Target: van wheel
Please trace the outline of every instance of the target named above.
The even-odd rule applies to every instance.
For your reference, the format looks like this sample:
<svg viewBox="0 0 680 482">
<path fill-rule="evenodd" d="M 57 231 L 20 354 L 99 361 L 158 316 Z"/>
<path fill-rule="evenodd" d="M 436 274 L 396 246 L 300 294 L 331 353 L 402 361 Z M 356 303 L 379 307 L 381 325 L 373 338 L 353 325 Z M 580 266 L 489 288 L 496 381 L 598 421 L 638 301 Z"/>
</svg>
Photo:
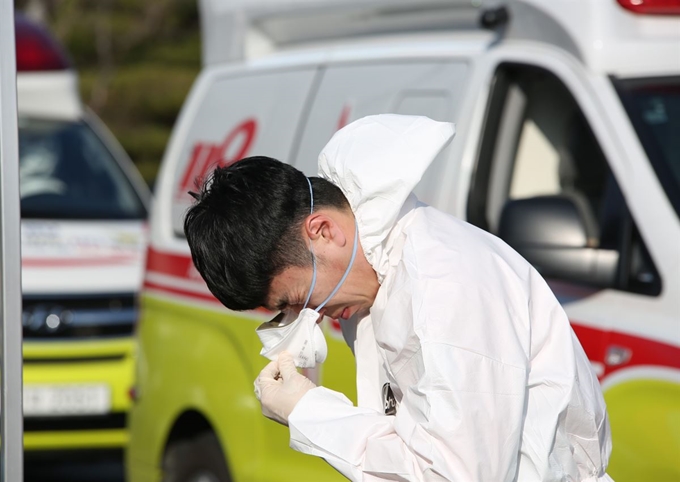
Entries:
<svg viewBox="0 0 680 482">
<path fill-rule="evenodd" d="M 226 462 L 218 439 L 213 432 L 204 432 L 192 438 L 171 443 L 166 451 L 163 461 L 163 482 L 231 482 Z"/>
</svg>

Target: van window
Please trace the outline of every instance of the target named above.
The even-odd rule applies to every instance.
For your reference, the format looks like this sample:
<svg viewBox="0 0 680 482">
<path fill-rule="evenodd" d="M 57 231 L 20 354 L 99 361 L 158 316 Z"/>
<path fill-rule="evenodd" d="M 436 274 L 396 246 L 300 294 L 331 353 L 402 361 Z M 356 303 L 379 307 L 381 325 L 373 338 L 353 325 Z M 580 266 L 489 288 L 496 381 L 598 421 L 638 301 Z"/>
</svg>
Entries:
<svg viewBox="0 0 680 482">
<path fill-rule="evenodd" d="M 395 113 L 413 115 L 423 115 L 439 121 L 456 121 L 467 79 L 468 65 L 463 61 L 419 61 L 379 62 L 332 65 L 323 73 L 318 92 L 314 99 L 295 159 L 294 165 L 309 175 L 317 175 L 317 159 L 320 152 L 336 131 L 354 120 L 369 115 L 385 113 Z M 431 165 L 415 192 L 426 203 L 435 204 L 439 179 L 450 149 L 446 149 Z"/>
<path fill-rule="evenodd" d="M 268 156 L 289 163 L 301 119 L 316 75 L 316 69 L 310 69 L 265 71 L 246 75 L 225 75 L 212 77 L 211 83 L 200 98 L 190 98 L 189 103 L 197 107 L 183 142 L 177 163 L 174 163 L 174 185 L 172 203 L 172 225 L 175 236 L 183 238 L 183 217 L 192 200 L 188 193 L 197 189 L 199 184 L 219 165 L 227 165 L 242 158 L 254 155 Z"/>
<path fill-rule="evenodd" d="M 669 78 L 630 79 L 623 81 L 614 81 L 616 86 L 644 148 L 669 199 L 679 217 L 680 211 L 680 77 L 667 77 Z"/>
<path fill-rule="evenodd" d="M 567 195 L 579 203 L 592 237 L 590 241 L 592 247 L 619 251 L 621 255 L 620 273 L 617 288 L 653 295 L 660 292 L 660 279 L 629 212 L 623 195 L 594 134 L 578 104 L 567 88 L 555 75 L 539 68 L 515 65 L 504 65 L 499 68 L 495 77 L 488 109 L 485 130 L 468 205 L 468 219 L 474 224 L 497 235 L 501 213 L 507 201 L 550 195 Z"/>
<path fill-rule="evenodd" d="M 450 89 L 433 90 L 421 89 L 406 90 L 401 94 L 401 98 L 396 102 L 393 112 L 399 114 L 425 116 L 438 121 L 450 121 L 450 112 L 454 103 Z M 438 200 L 436 196 L 439 192 L 444 166 L 448 157 L 448 149 L 445 149 L 432 163 L 423 175 L 420 181 L 413 191 L 419 200 L 432 205 L 436 205 Z"/>
<path fill-rule="evenodd" d="M 21 205 L 22 218 L 65 219 L 102 219 L 111 220 L 142 219 L 146 217 L 146 210 L 138 195 L 111 152 L 86 123 L 20 119 L 19 124 L 20 185 Z"/>
</svg>

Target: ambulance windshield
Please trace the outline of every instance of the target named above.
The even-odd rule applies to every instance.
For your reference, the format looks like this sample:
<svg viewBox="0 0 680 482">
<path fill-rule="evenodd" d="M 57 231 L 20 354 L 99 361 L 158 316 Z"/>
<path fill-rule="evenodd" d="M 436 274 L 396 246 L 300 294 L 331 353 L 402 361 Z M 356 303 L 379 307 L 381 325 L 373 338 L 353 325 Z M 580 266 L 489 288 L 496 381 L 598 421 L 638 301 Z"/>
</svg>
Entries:
<svg viewBox="0 0 680 482">
<path fill-rule="evenodd" d="M 109 150 L 88 125 L 82 122 L 67 122 L 19 119 L 19 132 L 21 214 L 23 218 L 62 219 L 143 219 L 146 215 L 146 209 L 129 180 Z"/>
<path fill-rule="evenodd" d="M 680 218 L 680 77 L 637 79 L 616 81 L 617 88 L 645 150 L 669 199 Z"/>
</svg>

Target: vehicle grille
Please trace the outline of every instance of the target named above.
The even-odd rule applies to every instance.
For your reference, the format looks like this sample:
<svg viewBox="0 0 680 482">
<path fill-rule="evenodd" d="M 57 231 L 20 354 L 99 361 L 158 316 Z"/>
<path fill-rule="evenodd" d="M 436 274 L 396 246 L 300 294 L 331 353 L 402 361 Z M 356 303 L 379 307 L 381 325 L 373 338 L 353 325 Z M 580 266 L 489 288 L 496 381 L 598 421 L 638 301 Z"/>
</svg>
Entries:
<svg viewBox="0 0 680 482">
<path fill-rule="evenodd" d="M 70 296 L 36 295 L 24 295 L 23 302 L 22 322 L 24 339 L 77 339 L 90 338 L 121 337 L 131 335 L 137 316 L 136 296 L 132 293 L 122 294 L 103 294 Z"/>
</svg>

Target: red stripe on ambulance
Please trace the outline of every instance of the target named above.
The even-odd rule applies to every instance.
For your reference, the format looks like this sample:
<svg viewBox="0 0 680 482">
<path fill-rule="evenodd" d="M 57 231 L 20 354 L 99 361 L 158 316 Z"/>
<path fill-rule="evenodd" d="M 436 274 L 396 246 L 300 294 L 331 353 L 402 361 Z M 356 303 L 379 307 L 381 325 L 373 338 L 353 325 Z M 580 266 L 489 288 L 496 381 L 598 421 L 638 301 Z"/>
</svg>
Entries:
<svg viewBox="0 0 680 482">
<path fill-rule="evenodd" d="M 139 254 L 132 254 L 128 255 L 122 255 L 98 257 L 78 258 L 22 258 L 22 266 L 27 267 L 51 268 L 72 267 L 90 267 L 111 266 L 137 264 L 141 259 Z"/>
<path fill-rule="evenodd" d="M 205 283 L 196 269 L 190 256 L 159 251 L 150 246 L 147 251 L 147 259 L 146 276 L 143 288 L 163 292 L 172 295 L 177 295 L 187 298 L 191 298 L 199 301 L 212 303 L 226 309 L 208 290 Z M 196 289 L 187 289 L 173 285 L 171 281 L 163 283 L 164 277 L 186 283 L 188 281 L 192 282 Z M 272 312 L 263 308 L 259 308 L 250 311 L 273 316 Z M 153 274 L 162 276 L 157 279 L 150 279 Z"/>
<path fill-rule="evenodd" d="M 220 307 L 224 307 L 215 297 L 208 293 L 201 293 L 196 291 L 192 291 L 170 286 L 165 284 L 158 283 L 147 280 L 144 283 L 144 289 L 147 289 L 156 291 L 160 291 L 166 294 L 177 295 L 187 298 L 192 298 L 192 299 L 219 305 Z"/>
<path fill-rule="evenodd" d="M 631 367 L 652 366 L 680 369 L 680 347 L 657 341 L 616 331 L 598 329 L 572 321 L 572 326 L 588 357 L 591 361 L 603 364 L 604 370 L 600 375 L 600 380 L 620 370 Z"/>
<path fill-rule="evenodd" d="M 149 246 L 147 253 L 147 258 L 146 271 L 187 279 L 196 279 L 194 273 L 201 279 L 193 264 L 191 257 L 183 254 L 177 254 L 160 252 Z"/>
</svg>

